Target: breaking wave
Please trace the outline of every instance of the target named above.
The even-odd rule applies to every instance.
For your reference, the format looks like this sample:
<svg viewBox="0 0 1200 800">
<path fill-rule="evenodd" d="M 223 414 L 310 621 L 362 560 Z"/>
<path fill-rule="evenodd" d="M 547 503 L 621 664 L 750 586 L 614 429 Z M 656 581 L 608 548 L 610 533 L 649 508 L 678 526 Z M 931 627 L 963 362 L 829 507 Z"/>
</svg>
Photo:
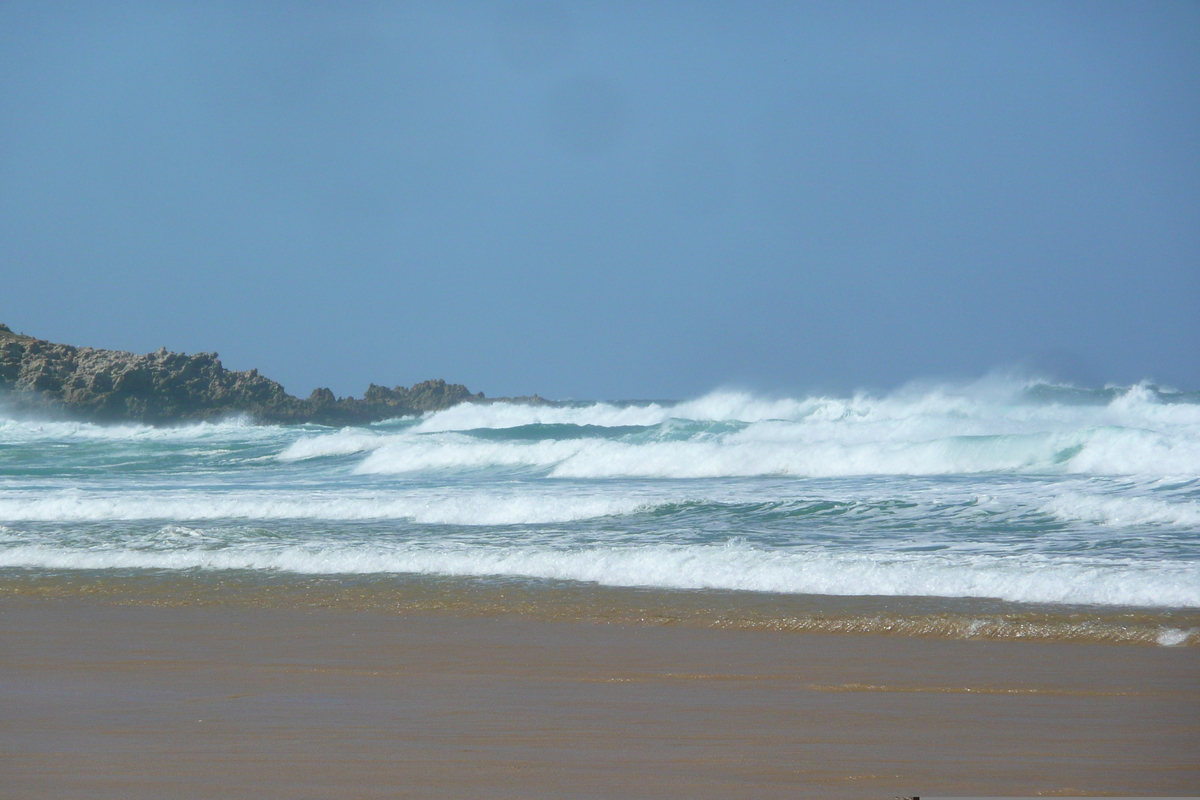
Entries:
<svg viewBox="0 0 1200 800">
<path fill-rule="evenodd" d="M 0 567 L 29 567 L 55 569 L 268 570 L 310 574 L 355 574 L 404 573 L 461 576 L 499 576 L 592 582 L 607 586 L 736 590 L 789 594 L 918 596 L 993 598 L 1016 602 L 1086 604 L 1152 607 L 1200 607 L 1200 564 L 1114 563 L 1083 559 L 1062 561 L 986 556 L 970 558 L 924 555 L 881 557 L 867 555 L 769 550 L 743 545 L 648 545 L 570 549 L 521 546 L 349 546 L 325 545 L 211 549 L 187 548 L 166 550 L 126 549 L 83 550 L 37 546 L 14 547 L 0 551 Z"/>
<path fill-rule="evenodd" d="M 276 426 L 258 426 L 248 417 L 236 416 L 213 422 L 197 422 L 172 426 L 155 426 L 132 423 L 116 424 L 102 424 L 86 422 L 41 420 L 22 418 L 6 418 L 0 413 L 0 443 L 9 444 L 43 441 L 121 441 L 174 442 L 229 437 L 243 438 L 248 436 L 257 438 L 274 435 L 280 429 Z"/>
<path fill-rule="evenodd" d="M 100 496 L 65 493 L 34 497 L 0 499 L 0 519 L 11 521 L 67 522 L 161 520 L 188 521 L 226 519 L 267 520 L 309 519 L 314 520 L 408 520 L 424 524 L 485 525 L 540 524 L 581 520 L 628 513 L 644 508 L 646 501 L 635 498 L 604 496 L 563 497 L 542 492 L 515 496 L 483 492 L 460 495 L 383 496 L 342 492 L 309 492 L 301 494 L 274 492 L 242 492 L 235 495 L 205 492 L 167 492 L 143 496 Z"/>
<path fill-rule="evenodd" d="M 404 429 L 347 429 L 300 438 L 279 452 L 281 462 L 295 462 L 328 457 L 360 456 L 357 470 L 363 474 L 398 474 L 431 470 L 475 470 L 491 468 L 530 468 L 558 478 L 707 478 L 776 475 L 819 477 L 866 475 L 939 475 L 1007 472 L 1095 475 L 1200 476 L 1200 403 L 1161 401 L 1161 394 L 1141 385 L 1114 393 L 1105 405 L 1032 401 L 1010 386 L 1008 395 L 997 392 L 906 391 L 883 397 L 821 398 L 766 400 L 740 393 L 721 392 L 681 404 L 539 406 L 502 403 L 487 405 L 466 404 L 431 414 Z"/>
<path fill-rule="evenodd" d="M 483 440 L 461 434 L 445 434 L 435 438 L 403 435 L 351 442 L 341 437 L 325 443 L 307 442 L 295 446 L 311 454 L 342 454 L 353 444 L 367 453 L 356 469 L 363 474 L 396 474 L 429 470 L 482 469 L 492 467 L 524 467 L 544 469 L 551 478 L 705 478 L 771 476 L 825 477 L 871 475 L 937 475 L 1012 472 L 1106 475 L 1192 475 L 1200 472 L 1200 441 L 1178 442 L 1156 432 L 1120 429 L 984 436 L 954 436 L 931 440 L 901 440 L 853 441 L 851 437 L 821 440 L 781 423 L 757 423 L 734 433 L 676 441 L 583 439 L 506 442 Z"/>
<path fill-rule="evenodd" d="M 1016 602 L 1200 608 L 1200 398 L 1143 385 L 1097 390 L 985 380 L 969 386 L 910 387 L 884 396 L 773 398 L 721 391 L 684 403 L 464 404 L 432 414 L 360 427 L 255 426 L 242 419 L 162 428 L 0 419 L 0 567 L 33 570 L 245 570 L 259 574 L 350 574 L 492 576 L 678 590 L 738 590 L 786 594 L 990 598 Z"/>
<path fill-rule="evenodd" d="M 1077 520 L 1107 526 L 1133 526 L 1156 525 L 1200 527 L 1200 502 L 1193 500 L 1170 502 L 1151 497 L 1122 497 L 1087 495 L 1075 492 L 1067 492 L 1055 498 L 1044 506 L 1043 510 L 1062 520 Z"/>
</svg>

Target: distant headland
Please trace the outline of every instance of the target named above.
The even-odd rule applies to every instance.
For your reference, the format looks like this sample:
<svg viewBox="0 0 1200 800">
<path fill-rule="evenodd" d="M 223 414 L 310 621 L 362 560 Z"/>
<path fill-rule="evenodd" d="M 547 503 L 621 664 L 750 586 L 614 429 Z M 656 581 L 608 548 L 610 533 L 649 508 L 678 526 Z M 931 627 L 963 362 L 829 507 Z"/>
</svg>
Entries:
<svg viewBox="0 0 1200 800">
<path fill-rule="evenodd" d="M 238 371 L 225 369 L 215 353 L 183 354 L 160 349 L 147 355 L 54 343 L 14 332 L 6 325 L 0 323 L 0 405 L 17 412 L 98 422 L 136 422 L 157 425 L 243 415 L 264 423 L 313 423 L 336 426 L 362 424 L 443 409 L 465 402 L 496 402 L 461 385 L 433 379 L 405 388 L 370 385 L 362 398 L 336 398 L 330 388 L 317 388 L 306 400 L 288 394 L 280 384 L 254 370 Z M 500 399 L 542 404 L 551 402 L 536 396 Z"/>
</svg>

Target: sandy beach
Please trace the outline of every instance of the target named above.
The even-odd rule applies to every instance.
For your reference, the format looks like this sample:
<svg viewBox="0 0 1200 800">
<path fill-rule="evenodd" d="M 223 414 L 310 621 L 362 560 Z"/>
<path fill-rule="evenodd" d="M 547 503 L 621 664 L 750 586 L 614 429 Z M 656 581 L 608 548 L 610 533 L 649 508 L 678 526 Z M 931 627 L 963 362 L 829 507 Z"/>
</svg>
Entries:
<svg viewBox="0 0 1200 800">
<path fill-rule="evenodd" d="M 891 797 L 898 794 L 1085 795 L 1188 795 L 1200 790 L 1200 649 L 1125 645 L 973 641 L 548 622 L 524 619 L 261 608 L 150 607 L 22 598 L 0 603 L 0 780 L 5 798 L 414 797 Z"/>
<path fill-rule="evenodd" d="M 637 3 L 530 0 L 278 3 L 0 0 L 0 800 L 738 800 L 1200 796 L 1200 1 Z"/>
</svg>

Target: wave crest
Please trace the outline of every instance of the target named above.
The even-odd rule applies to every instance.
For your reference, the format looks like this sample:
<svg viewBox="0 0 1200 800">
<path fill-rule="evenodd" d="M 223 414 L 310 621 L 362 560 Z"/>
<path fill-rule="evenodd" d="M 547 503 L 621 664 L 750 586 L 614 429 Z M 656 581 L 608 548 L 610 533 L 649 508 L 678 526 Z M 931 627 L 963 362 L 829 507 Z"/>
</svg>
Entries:
<svg viewBox="0 0 1200 800">
<path fill-rule="evenodd" d="M 609 586 L 731 590 L 813 595 L 970 597 L 1022 602 L 1189 608 L 1200 607 L 1200 565 L 1147 562 L 1124 565 L 1085 559 L 1039 563 L 1027 559 L 998 556 L 950 557 L 931 555 L 895 556 L 766 550 L 741 544 L 558 548 L 531 546 L 347 546 L 330 543 L 321 545 L 225 549 L 114 550 L 94 551 L 37 546 L 14 547 L 0 551 L 0 567 L 63 569 L 268 570 L 310 574 L 428 574 L 458 576 L 497 576 L 589 582 Z"/>
<path fill-rule="evenodd" d="M 429 415 L 400 431 L 349 429 L 301 438 L 278 454 L 281 461 L 294 461 L 361 454 L 359 474 L 396 474 L 426 470 L 471 470 L 491 468 L 531 468 L 562 478 L 705 478 L 780 475 L 812 477 L 867 475 L 932 475 L 1013 472 L 1098 475 L 1200 476 L 1200 403 L 1161 402 L 1161 394 L 1142 385 L 1108 393 L 1106 403 L 1030 402 L 1018 387 L 954 390 L 943 387 L 919 391 L 912 388 L 881 397 L 862 394 L 849 398 L 761 399 L 745 393 L 717 392 L 686 403 L 627 405 L 606 403 L 566 406 L 465 404 Z"/>
</svg>

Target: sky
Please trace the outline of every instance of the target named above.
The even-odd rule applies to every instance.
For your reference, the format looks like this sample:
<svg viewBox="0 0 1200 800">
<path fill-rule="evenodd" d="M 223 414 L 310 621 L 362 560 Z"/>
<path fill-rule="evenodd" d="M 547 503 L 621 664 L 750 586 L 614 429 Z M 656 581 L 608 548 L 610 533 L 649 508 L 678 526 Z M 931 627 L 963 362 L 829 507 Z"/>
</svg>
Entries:
<svg viewBox="0 0 1200 800">
<path fill-rule="evenodd" d="M 300 396 L 319 386 L 359 397 L 370 382 L 396 386 L 439 376 L 493 396 L 537 393 L 550 398 L 686 398 L 725 386 L 772 394 L 887 389 L 912 381 L 968 380 L 999 371 L 1033 372 L 1088 385 L 1152 380 L 1184 390 L 1200 389 L 1200 2 L 826 2 L 53 3 L 0 1 L 0 322 L 43 339 L 123 350 L 218 351 L 227 368 L 257 368 Z"/>
</svg>

